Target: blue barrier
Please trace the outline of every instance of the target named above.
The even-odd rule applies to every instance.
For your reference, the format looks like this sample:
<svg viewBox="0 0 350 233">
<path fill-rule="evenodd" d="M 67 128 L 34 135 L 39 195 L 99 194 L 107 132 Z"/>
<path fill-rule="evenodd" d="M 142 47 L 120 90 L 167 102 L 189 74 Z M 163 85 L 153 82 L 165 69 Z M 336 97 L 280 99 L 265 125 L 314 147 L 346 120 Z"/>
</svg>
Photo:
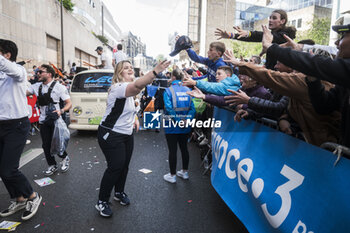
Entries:
<svg viewBox="0 0 350 233">
<path fill-rule="evenodd" d="M 349 218 L 350 214 L 350 160 L 342 159 L 335 167 L 333 166 L 336 156 L 329 152 L 252 121 L 243 121 L 239 123 L 233 121 L 234 113 L 221 109 L 215 108 L 214 118 L 222 122 L 221 128 L 214 130 L 212 139 L 213 163 L 211 178 L 212 185 L 225 202 L 251 233 L 290 232 L 349 232 L 350 228 Z"/>
</svg>

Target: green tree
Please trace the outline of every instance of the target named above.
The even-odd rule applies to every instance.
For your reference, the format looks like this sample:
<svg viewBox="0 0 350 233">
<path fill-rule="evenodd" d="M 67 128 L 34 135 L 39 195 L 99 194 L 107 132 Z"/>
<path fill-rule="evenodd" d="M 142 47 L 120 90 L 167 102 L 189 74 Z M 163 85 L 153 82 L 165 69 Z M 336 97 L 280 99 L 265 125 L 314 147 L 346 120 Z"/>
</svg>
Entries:
<svg viewBox="0 0 350 233">
<path fill-rule="evenodd" d="M 71 12 L 72 12 L 75 4 L 70 0 L 63 0 L 63 7 L 67 10 Z M 59 0 L 60 3 L 62 0 Z"/>
<path fill-rule="evenodd" d="M 262 44 L 259 42 L 247 42 L 235 40 L 228 40 L 224 41 L 225 44 L 227 49 L 232 50 L 235 56 L 235 57 L 240 58 L 240 57 L 247 58 L 251 57 L 253 55 L 259 55 L 262 50 Z"/>
<path fill-rule="evenodd" d="M 305 32 L 298 32 L 297 35 L 297 41 L 299 40 L 306 39 L 310 39 L 314 40 L 316 44 L 327 45 L 328 45 L 329 41 L 330 27 L 331 23 L 331 19 L 329 18 L 322 18 L 315 16 L 312 22 L 311 23 L 311 28 Z"/>
</svg>

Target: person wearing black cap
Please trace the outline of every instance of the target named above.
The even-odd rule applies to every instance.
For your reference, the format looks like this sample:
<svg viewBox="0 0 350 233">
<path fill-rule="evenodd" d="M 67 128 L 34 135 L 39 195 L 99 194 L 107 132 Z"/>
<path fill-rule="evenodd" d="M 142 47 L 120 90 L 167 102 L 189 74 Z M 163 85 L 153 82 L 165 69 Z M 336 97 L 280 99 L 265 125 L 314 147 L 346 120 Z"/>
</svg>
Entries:
<svg viewBox="0 0 350 233">
<path fill-rule="evenodd" d="M 101 64 L 96 66 L 95 67 L 95 68 L 100 69 L 113 69 L 113 67 L 111 63 L 111 60 L 106 54 L 103 50 L 103 47 L 99 46 L 94 50 L 96 51 L 98 55 L 100 55 L 101 60 Z"/>
<path fill-rule="evenodd" d="M 308 76 L 306 80 L 308 85 L 310 98 L 315 110 L 320 114 L 327 114 L 335 110 L 339 110 L 342 114 L 341 137 L 340 144 L 350 147 L 350 75 L 350 17 L 345 15 L 342 25 L 335 25 L 331 28 L 339 34 L 339 38 L 335 43 L 338 49 L 337 57 L 333 60 L 322 56 L 313 56 L 310 54 L 293 50 L 290 48 L 283 48 L 275 44 L 272 44 L 273 37 L 266 27 L 263 27 L 264 32 L 263 41 L 263 49 L 267 51 L 268 54 L 274 57 L 279 61 L 288 66 L 307 75 Z M 319 80 L 325 80 L 337 85 L 328 91 L 325 91 L 324 87 Z M 295 49 L 299 47 L 289 37 L 285 36 L 287 40 L 288 45 Z"/>
<path fill-rule="evenodd" d="M 0 105 L 0 176 L 11 198 L 17 199 L 8 208 L 0 212 L 0 217 L 6 217 L 15 213 L 20 210 L 25 209 L 22 216 L 22 220 L 27 220 L 35 215 L 40 205 L 42 198 L 38 193 L 34 192 L 32 187 L 27 179 L 19 170 L 19 161 L 29 133 L 30 125 L 28 117 L 29 114 L 26 96 L 26 85 L 27 77 L 25 69 L 21 66 L 15 63 L 18 51 L 16 44 L 12 41 L 0 39 L 0 91 L 2 98 Z"/>
</svg>

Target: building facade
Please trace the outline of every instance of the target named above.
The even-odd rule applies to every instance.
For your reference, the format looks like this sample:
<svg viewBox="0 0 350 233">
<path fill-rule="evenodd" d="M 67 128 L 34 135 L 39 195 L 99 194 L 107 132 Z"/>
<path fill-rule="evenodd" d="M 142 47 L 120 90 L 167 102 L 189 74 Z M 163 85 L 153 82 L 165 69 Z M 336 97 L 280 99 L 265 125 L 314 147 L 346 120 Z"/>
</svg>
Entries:
<svg viewBox="0 0 350 233">
<path fill-rule="evenodd" d="M 101 0 L 87 0 L 77 1 L 76 7 L 72 13 L 63 8 L 64 64 L 62 64 L 61 49 L 61 27 L 60 4 L 58 0 L 45 0 L 47 1 L 35 0 L 28 1 L 24 0 L 0 0 L 0 38 L 9 39 L 15 42 L 19 49 L 18 60 L 25 60 L 32 59 L 31 63 L 26 65 L 27 70 L 34 65 L 38 65 L 49 62 L 68 71 L 73 61 L 79 66 L 85 66 L 84 61 L 94 65 L 99 63 L 97 55 L 95 51 L 96 47 L 101 45 L 101 41 L 96 38 L 91 32 L 100 33 L 97 29 L 102 28 L 102 17 L 99 16 L 101 12 Z M 111 23 L 115 29 L 116 23 Z M 106 31 L 111 31 L 106 25 Z M 113 36 L 112 32 L 107 32 Z M 108 16 L 106 19 L 111 20 Z"/>
</svg>

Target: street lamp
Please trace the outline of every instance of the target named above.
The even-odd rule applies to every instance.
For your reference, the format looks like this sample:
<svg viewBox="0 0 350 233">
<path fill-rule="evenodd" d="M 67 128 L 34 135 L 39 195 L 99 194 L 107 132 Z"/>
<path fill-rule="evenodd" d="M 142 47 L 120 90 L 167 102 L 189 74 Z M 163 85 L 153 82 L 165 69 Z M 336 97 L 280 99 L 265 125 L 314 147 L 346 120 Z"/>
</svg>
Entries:
<svg viewBox="0 0 350 233">
<path fill-rule="evenodd" d="M 64 43 L 63 28 L 63 0 L 60 0 L 61 20 L 61 58 L 62 70 L 64 70 Z"/>
</svg>

